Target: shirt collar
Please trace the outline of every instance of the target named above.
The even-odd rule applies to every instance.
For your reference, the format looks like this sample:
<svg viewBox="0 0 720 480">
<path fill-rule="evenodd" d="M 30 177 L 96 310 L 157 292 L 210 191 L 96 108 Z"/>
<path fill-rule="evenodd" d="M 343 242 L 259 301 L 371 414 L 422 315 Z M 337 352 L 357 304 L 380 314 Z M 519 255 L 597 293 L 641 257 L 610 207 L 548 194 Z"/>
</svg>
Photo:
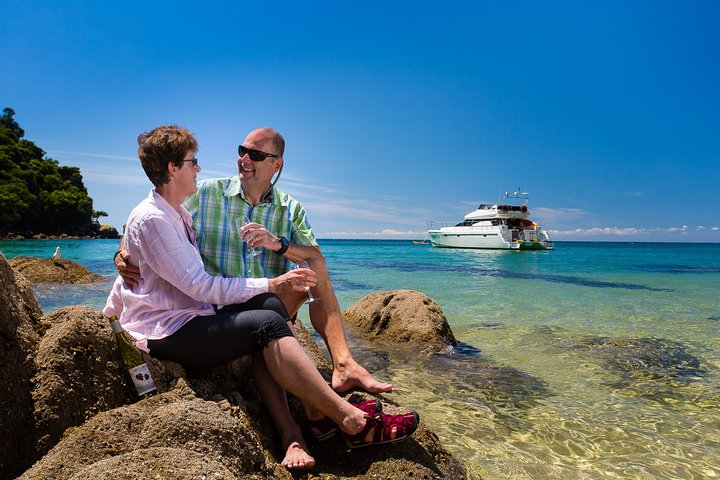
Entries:
<svg viewBox="0 0 720 480">
<path fill-rule="evenodd" d="M 150 197 L 157 207 L 169 214 L 176 217 L 179 216 L 181 221 L 192 231 L 192 217 L 187 209 L 181 203 L 179 213 L 171 206 L 167 200 L 163 197 L 153 188 L 150 193 Z M 190 241 L 194 241 L 193 237 Z"/>
<path fill-rule="evenodd" d="M 224 196 L 235 196 L 239 195 L 246 203 L 249 203 L 242 189 L 240 180 L 238 174 L 229 178 L 229 181 L 224 189 Z M 287 206 L 287 202 L 283 197 L 274 186 L 263 198 L 261 203 L 266 203 L 281 206 Z"/>
</svg>

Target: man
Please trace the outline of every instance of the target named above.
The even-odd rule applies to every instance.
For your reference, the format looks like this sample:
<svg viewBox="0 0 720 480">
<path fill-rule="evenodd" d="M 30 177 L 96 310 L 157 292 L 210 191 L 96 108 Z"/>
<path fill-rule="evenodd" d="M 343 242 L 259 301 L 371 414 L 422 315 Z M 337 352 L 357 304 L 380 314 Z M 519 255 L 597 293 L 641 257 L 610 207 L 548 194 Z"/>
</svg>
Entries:
<svg viewBox="0 0 720 480">
<path fill-rule="evenodd" d="M 285 141 L 278 132 L 269 128 L 260 128 L 251 132 L 238 149 L 238 176 L 206 180 L 199 185 L 197 193 L 186 199 L 185 205 L 193 216 L 193 226 L 198 234 L 198 245 L 208 274 L 228 276 L 276 276 L 288 271 L 291 262 L 307 261 L 317 277 L 317 285 L 311 289 L 313 296 L 321 300 L 309 304 L 311 323 L 324 339 L 333 361 L 332 387 L 340 393 L 357 387 L 373 393 L 392 392 L 392 385 L 379 382 L 354 360 L 347 344 L 339 306 L 331 284 L 325 260 L 312 232 L 304 210 L 300 203 L 274 186 L 282 170 Z M 307 297 L 298 291 L 280 296 L 290 314 L 294 316 Z M 137 273 L 125 268 L 126 253 L 122 249 L 116 257 L 116 263 L 124 278 L 131 283 L 138 280 Z M 235 221 L 246 216 L 252 221 L 240 233 Z M 257 256 L 250 256 L 247 245 L 262 252 Z"/>
</svg>

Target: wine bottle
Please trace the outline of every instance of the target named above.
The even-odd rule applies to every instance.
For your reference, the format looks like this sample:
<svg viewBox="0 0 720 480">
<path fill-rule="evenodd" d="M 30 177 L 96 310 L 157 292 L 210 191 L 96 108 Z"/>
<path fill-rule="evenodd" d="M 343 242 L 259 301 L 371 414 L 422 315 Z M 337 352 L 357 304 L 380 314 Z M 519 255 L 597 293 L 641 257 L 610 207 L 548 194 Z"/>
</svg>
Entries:
<svg viewBox="0 0 720 480">
<path fill-rule="evenodd" d="M 111 326 L 117 340 L 121 365 L 126 375 L 126 381 L 133 397 L 140 399 L 144 399 L 157 393 L 157 389 L 149 369 L 140 352 L 134 344 L 130 342 L 125 332 L 116 316 L 110 317 Z"/>
</svg>

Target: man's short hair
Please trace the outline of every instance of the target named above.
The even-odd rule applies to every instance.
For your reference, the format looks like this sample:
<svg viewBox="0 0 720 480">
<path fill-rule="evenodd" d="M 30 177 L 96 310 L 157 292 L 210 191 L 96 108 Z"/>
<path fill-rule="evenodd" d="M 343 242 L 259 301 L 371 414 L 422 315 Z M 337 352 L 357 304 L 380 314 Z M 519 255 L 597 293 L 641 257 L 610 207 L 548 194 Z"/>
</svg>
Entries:
<svg viewBox="0 0 720 480">
<path fill-rule="evenodd" d="M 142 133 L 136 138 L 139 146 L 138 153 L 143 169 L 150 180 L 156 187 L 164 184 L 169 181 L 167 166 L 168 162 L 172 162 L 176 165 L 180 165 L 188 151 L 198 152 L 198 144 L 192 133 L 184 128 L 176 125 L 158 126 L 151 131 Z"/>
<path fill-rule="evenodd" d="M 262 127 L 255 130 L 262 133 L 266 137 L 270 137 L 271 141 L 272 141 L 275 152 L 266 152 L 269 153 L 274 153 L 282 157 L 284 155 L 285 143 L 284 139 L 280 133 L 276 130 L 272 128 L 268 127 Z"/>
</svg>

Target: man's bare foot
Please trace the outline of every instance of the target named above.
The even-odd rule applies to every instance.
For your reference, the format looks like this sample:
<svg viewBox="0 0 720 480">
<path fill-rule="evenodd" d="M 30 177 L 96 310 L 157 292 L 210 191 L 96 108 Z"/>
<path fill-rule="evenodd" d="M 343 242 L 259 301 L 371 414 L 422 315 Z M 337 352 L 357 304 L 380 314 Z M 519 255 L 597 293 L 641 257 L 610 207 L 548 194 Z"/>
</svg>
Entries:
<svg viewBox="0 0 720 480">
<path fill-rule="evenodd" d="M 333 372 L 332 379 L 332 388 L 339 393 L 344 393 L 354 388 L 358 388 L 370 393 L 387 393 L 392 392 L 393 388 L 392 384 L 379 382 L 368 371 L 353 360 L 352 363 L 342 366 L 336 367 Z"/>
<path fill-rule="evenodd" d="M 283 466 L 289 470 L 305 470 L 314 467 L 315 461 L 313 457 L 309 455 L 307 447 L 303 442 L 293 441 L 288 446 L 285 457 L 281 463 Z"/>
</svg>

